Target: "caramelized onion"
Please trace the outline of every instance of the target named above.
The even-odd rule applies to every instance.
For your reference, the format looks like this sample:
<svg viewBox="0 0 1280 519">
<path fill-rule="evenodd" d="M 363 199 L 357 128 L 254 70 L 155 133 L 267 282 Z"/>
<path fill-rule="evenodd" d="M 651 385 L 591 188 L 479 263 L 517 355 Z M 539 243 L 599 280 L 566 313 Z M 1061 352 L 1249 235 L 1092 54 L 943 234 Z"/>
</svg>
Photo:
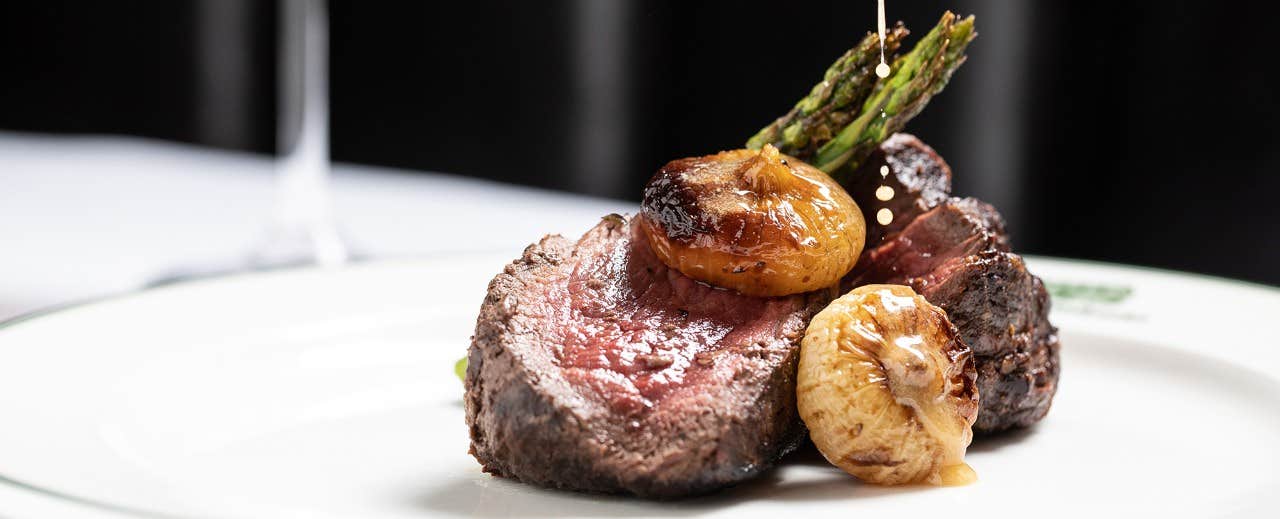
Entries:
<svg viewBox="0 0 1280 519">
<path fill-rule="evenodd" d="M 832 286 L 853 267 L 863 247 L 866 227 L 860 210 L 847 193 L 825 173 L 767 145 L 761 150 L 735 150 L 707 156 L 672 161 L 656 173 L 645 188 L 640 221 L 656 254 L 667 265 L 692 278 L 749 295 L 778 296 L 804 292 Z"/>
<path fill-rule="evenodd" d="M 812 319 L 802 342 L 797 381 L 797 403 L 800 416 L 810 431 L 810 439 L 830 462 L 866 482 L 889 485 L 917 483 L 962 484 L 976 477 L 963 460 L 978 412 L 977 374 L 972 354 L 944 312 L 904 285 L 868 285 L 857 288 L 836 300 Z"/>
</svg>

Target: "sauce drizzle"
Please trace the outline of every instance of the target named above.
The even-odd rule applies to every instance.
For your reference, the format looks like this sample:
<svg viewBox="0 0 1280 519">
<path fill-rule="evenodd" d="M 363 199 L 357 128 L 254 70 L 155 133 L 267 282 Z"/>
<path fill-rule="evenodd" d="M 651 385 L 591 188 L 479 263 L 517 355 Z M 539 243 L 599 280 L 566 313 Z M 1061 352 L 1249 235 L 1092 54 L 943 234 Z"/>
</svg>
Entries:
<svg viewBox="0 0 1280 519">
<path fill-rule="evenodd" d="M 887 78 L 890 73 L 890 68 L 885 59 L 885 47 L 884 42 L 886 30 L 886 22 L 884 0 L 878 0 L 878 9 L 877 13 L 878 29 L 878 36 L 880 47 L 880 61 L 875 70 L 876 75 L 881 78 Z"/>
<path fill-rule="evenodd" d="M 875 73 L 879 78 L 886 78 L 890 75 L 891 70 L 885 59 L 885 45 L 884 41 L 886 30 L 885 4 L 884 0 L 878 0 L 877 19 L 878 36 L 880 49 L 880 63 L 876 66 Z M 882 184 L 876 189 L 876 199 L 887 202 L 893 198 L 894 192 L 892 188 Z M 876 215 L 877 222 L 882 225 L 889 225 L 893 220 L 893 212 L 887 208 L 880 208 Z M 889 171 L 888 165 L 882 165 L 879 169 L 882 179 L 887 178 Z M 885 118 L 886 114 L 882 108 L 880 118 Z"/>
</svg>

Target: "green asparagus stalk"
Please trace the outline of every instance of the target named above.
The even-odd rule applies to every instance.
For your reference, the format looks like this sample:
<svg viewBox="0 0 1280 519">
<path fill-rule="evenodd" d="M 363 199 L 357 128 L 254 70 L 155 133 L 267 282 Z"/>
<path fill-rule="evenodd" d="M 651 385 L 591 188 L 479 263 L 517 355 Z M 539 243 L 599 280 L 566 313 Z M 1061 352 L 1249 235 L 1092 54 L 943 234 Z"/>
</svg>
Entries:
<svg viewBox="0 0 1280 519">
<path fill-rule="evenodd" d="M 828 69 L 819 83 L 786 114 L 761 130 L 747 141 L 747 148 L 758 149 L 766 144 L 772 144 L 784 153 L 803 159 L 811 157 L 820 145 L 832 139 L 838 131 L 858 116 L 865 100 L 871 93 L 877 81 L 874 70 L 881 57 L 879 39 L 875 33 L 869 33 L 864 39 L 834 62 Z M 885 56 L 893 57 L 908 31 L 899 23 L 885 32 Z"/>
<path fill-rule="evenodd" d="M 964 50 L 976 35 L 973 28 L 974 20 L 972 16 L 959 20 L 952 12 L 947 12 L 933 29 L 919 41 L 909 53 L 895 60 L 889 77 L 877 83 L 871 94 L 862 105 L 859 115 L 833 138 L 820 146 L 810 162 L 815 166 L 831 174 L 838 180 L 842 180 L 862 163 L 882 141 L 905 126 L 907 122 L 921 111 L 932 97 L 945 87 L 952 74 L 965 60 Z"/>
</svg>

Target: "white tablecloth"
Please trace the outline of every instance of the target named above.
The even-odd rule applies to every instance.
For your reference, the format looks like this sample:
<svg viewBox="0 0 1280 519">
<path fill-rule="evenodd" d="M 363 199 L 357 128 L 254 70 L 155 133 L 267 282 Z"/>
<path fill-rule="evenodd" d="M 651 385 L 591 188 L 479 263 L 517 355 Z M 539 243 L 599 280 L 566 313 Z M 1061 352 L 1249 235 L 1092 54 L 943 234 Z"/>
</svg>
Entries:
<svg viewBox="0 0 1280 519">
<path fill-rule="evenodd" d="M 109 137 L 57 137 L 0 132 L 0 320 L 47 306 L 132 290 L 175 268 L 236 260 L 262 237 L 273 199 L 274 165 L 271 158 L 140 139 Z M 586 197 L 446 175 L 344 164 L 334 166 L 333 191 L 337 219 L 356 250 L 370 257 L 399 257 L 469 250 L 510 250 L 513 254 L 548 232 L 576 236 L 609 212 L 635 212 L 633 203 Z"/>
</svg>

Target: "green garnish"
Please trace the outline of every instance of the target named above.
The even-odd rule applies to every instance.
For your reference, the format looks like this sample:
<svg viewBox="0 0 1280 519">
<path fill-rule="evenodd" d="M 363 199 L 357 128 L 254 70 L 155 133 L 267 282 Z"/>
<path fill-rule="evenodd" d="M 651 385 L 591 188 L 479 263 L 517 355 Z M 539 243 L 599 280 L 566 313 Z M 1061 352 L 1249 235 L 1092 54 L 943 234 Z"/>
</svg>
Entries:
<svg viewBox="0 0 1280 519">
<path fill-rule="evenodd" d="M 468 364 L 468 360 L 467 357 L 460 358 L 455 364 L 454 367 L 455 374 L 460 380 L 465 381 L 466 372 Z"/>
<path fill-rule="evenodd" d="M 961 18 L 947 11 L 935 27 L 919 41 L 911 51 L 894 59 L 890 77 L 877 79 L 873 70 L 878 61 L 878 39 L 870 34 L 856 47 L 831 66 L 823 80 L 787 114 L 762 130 L 748 141 L 747 147 L 757 149 L 770 142 L 784 152 L 806 161 L 842 181 L 866 159 L 882 141 L 901 129 L 924 108 L 930 99 L 944 88 L 953 73 L 965 60 L 964 51 L 975 36 L 973 17 Z M 886 35 L 887 48 L 894 46 L 907 31 L 899 26 Z"/>
</svg>

